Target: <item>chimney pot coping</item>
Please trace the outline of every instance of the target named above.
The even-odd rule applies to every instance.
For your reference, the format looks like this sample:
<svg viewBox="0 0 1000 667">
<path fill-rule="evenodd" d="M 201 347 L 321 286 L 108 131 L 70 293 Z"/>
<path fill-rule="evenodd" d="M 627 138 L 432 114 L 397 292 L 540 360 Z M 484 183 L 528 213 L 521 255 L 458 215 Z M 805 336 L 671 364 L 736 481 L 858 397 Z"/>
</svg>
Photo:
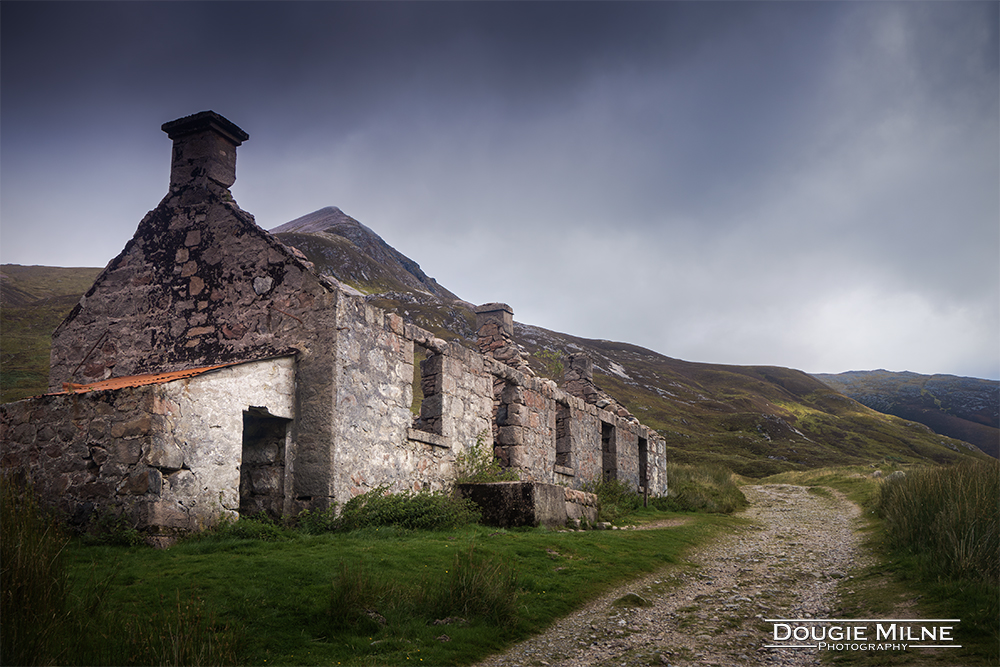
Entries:
<svg viewBox="0 0 1000 667">
<path fill-rule="evenodd" d="M 195 114 L 164 123 L 160 129 L 169 135 L 167 136 L 172 140 L 188 135 L 207 130 L 213 130 L 231 141 L 236 147 L 249 138 L 249 134 L 221 115 L 213 111 L 203 111 Z"/>
<path fill-rule="evenodd" d="M 504 303 L 498 303 L 494 302 L 480 305 L 475 307 L 474 312 L 478 314 L 483 314 L 491 312 L 503 311 L 513 315 L 513 311 L 512 307 Z"/>
</svg>

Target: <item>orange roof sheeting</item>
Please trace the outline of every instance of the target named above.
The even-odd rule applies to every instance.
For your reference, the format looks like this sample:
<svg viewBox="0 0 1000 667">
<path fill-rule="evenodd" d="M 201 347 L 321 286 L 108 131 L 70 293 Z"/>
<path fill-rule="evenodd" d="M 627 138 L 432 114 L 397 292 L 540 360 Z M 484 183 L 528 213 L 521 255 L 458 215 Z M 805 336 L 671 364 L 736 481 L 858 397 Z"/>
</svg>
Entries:
<svg viewBox="0 0 1000 667">
<path fill-rule="evenodd" d="M 157 384 L 161 384 L 181 379 L 190 378 L 212 371 L 246 362 L 235 362 L 230 363 L 203 367 L 165 373 L 147 374 L 114 378 L 87 384 L 63 383 L 63 392 L 56 392 L 51 395 L 84 393 L 95 391 L 136 387 Z"/>
</svg>

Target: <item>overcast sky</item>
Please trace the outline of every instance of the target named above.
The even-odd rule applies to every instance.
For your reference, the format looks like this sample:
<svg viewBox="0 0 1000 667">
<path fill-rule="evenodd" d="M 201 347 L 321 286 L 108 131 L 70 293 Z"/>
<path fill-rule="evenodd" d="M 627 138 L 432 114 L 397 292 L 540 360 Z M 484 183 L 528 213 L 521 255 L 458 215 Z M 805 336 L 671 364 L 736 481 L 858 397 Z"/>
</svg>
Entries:
<svg viewBox="0 0 1000 667">
<path fill-rule="evenodd" d="M 823 373 L 880 368 L 1000 378 L 1000 98 L 997 2 L 760 2 L 528 3 L 4 2 L 0 4 L 0 262 L 62 266 L 103 266 L 121 250 L 142 218 L 168 191 L 170 145 L 161 123 L 211 108 L 251 134 L 239 151 L 234 197 L 266 230 L 327 205 L 337 206 L 375 231 L 463 300 L 510 303 L 519 321 L 585 337 L 627 341 L 687 361 L 776 365 Z"/>
</svg>

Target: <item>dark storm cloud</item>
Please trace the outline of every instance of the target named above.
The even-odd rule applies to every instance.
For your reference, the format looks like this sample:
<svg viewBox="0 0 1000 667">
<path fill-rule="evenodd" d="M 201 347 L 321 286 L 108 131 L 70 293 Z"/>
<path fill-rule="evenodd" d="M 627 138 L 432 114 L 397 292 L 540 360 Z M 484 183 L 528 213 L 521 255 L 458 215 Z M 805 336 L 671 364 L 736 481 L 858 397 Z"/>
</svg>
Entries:
<svg viewBox="0 0 1000 667">
<path fill-rule="evenodd" d="M 337 205 L 370 226 L 450 288 L 471 301 L 508 300 L 521 320 L 586 336 L 629 340 L 684 359 L 736 363 L 770 363 L 830 371 L 879 366 L 997 376 L 999 187 L 997 3 L 382 3 L 5 3 L 1 4 L 3 261 L 99 265 L 118 252 L 142 216 L 166 191 L 168 142 L 155 128 L 165 121 L 209 107 L 228 116 L 252 135 L 241 149 L 235 197 L 267 229 L 322 206 Z"/>
</svg>

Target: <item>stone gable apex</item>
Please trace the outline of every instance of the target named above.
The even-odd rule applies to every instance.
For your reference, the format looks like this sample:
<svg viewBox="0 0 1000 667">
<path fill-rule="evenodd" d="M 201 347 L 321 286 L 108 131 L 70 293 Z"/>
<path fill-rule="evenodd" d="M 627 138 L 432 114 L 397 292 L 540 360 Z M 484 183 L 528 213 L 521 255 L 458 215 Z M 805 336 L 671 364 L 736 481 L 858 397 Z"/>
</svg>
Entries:
<svg viewBox="0 0 1000 667">
<path fill-rule="evenodd" d="M 221 179 L 211 177 L 229 169 L 235 174 L 235 147 L 231 135 L 240 129 L 210 111 L 164 125 L 175 133 L 171 188 L 160 204 L 143 218 L 124 250 L 111 261 L 53 335 L 50 370 L 50 388 L 57 391 L 64 382 L 83 383 L 147 372 L 157 372 L 287 354 L 298 348 L 300 335 L 290 330 L 305 327 L 310 312 L 339 288 L 337 282 L 317 274 L 306 257 L 257 225 L 253 216 L 239 208 Z M 222 160 L 229 166 L 205 164 Z"/>
</svg>

